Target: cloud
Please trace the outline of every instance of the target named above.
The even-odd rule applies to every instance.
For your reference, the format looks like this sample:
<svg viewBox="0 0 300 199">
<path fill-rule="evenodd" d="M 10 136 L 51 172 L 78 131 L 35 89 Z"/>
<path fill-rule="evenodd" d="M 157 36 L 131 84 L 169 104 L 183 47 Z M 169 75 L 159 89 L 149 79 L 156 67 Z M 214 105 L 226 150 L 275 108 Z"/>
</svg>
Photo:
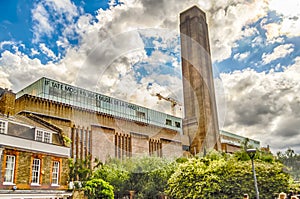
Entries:
<svg viewBox="0 0 300 199">
<path fill-rule="evenodd" d="M 44 64 L 38 59 L 31 58 L 17 49 L 17 44 L 14 51 L 4 51 L 0 57 L 0 82 L 3 87 L 7 87 L 17 91 L 40 77 L 45 76 L 109 95 L 145 106 L 170 113 L 170 107 L 168 102 L 159 100 L 150 92 L 160 92 L 164 95 L 178 99 L 182 99 L 182 85 L 180 75 L 180 49 L 178 43 L 178 29 L 179 13 L 191 6 L 196 4 L 206 12 L 210 37 L 210 44 L 214 62 L 220 62 L 232 56 L 232 48 L 237 46 L 237 41 L 251 37 L 252 47 L 258 47 L 265 46 L 265 35 L 260 35 L 257 29 L 251 26 L 266 16 L 270 8 L 280 15 L 282 21 L 278 23 L 263 20 L 262 25 L 269 41 L 283 42 L 284 36 L 293 37 L 299 35 L 299 28 L 298 12 L 294 10 L 289 13 L 280 6 L 275 6 L 274 2 L 285 2 L 278 0 L 267 1 L 263 0 L 246 1 L 194 0 L 185 1 L 171 0 L 154 1 L 148 0 L 125 1 L 121 5 L 117 5 L 112 0 L 110 9 L 99 9 L 95 17 L 81 12 L 82 8 L 76 6 L 70 1 L 54 1 L 46 0 L 37 2 L 32 12 L 34 42 L 38 43 L 39 48 L 29 51 L 33 55 L 42 52 L 56 60 L 54 52 L 50 48 L 54 46 L 65 48 L 65 55 L 54 63 L 50 61 Z M 274 148 L 279 149 L 296 142 L 299 138 L 292 129 L 299 129 L 299 116 L 296 110 L 299 110 L 299 100 L 296 96 L 299 92 L 300 58 L 296 58 L 293 66 L 279 66 L 285 70 L 280 72 L 259 73 L 252 70 L 236 71 L 229 74 L 221 74 L 216 84 L 216 90 L 220 93 L 224 85 L 224 96 L 218 96 L 218 101 L 223 101 L 222 97 L 226 99 L 226 104 L 218 103 L 218 108 L 227 107 L 220 117 L 220 126 L 231 132 L 250 137 L 261 141 L 263 145 L 269 144 Z M 263 53 L 262 62 L 266 64 L 290 54 L 295 47 L 291 44 L 287 44 L 276 47 L 271 53 Z M 241 60 L 247 59 L 249 52 L 234 54 L 234 59 Z M 57 43 L 46 45 L 45 40 L 53 36 L 57 37 Z M 143 37 L 153 37 L 151 45 L 146 43 Z M 70 39 L 78 39 L 78 45 L 71 45 Z M 153 50 L 153 55 L 147 54 L 147 49 L 150 45 Z M 178 58 L 174 58 L 167 51 L 171 49 Z M 152 90 L 148 90 L 150 82 L 153 86 Z M 287 139 L 286 143 L 282 143 L 282 139 Z M 174 65 L 164 64 L 170 62 Z"/>
<path fill-rule="evenodd" d="M 260 33 L 258 31 L 257 28 L 253 27 L 252 27 L 246 27 L 243 31 L 242 36 L 245 37 L 249 37 Z"/>
<path fill-rule="evenodd" d="M 4 47 L 5 46 L 10 46 L 17 45 L 17 43 L 12 41 L 4 41 L 0 42 L 0 49 L 1 51 Z"/>
<path fill-rule="evenodd" d="M 33 11 L 32 12 L 32 18 L 35 23 L 36 21 L 36 25 L 33 28 L 34 36 L 35 34 L 35 40 L 33 41 L 37 41 L 39 40 L 41 36 L 45 35 L 50 37 L 54 30 L 54 27 L 49 23 L 51 23 L 49 19 L 49 14 L 45 8 L 42 4 L 37 4 Z"/>
<path fill-rule="evenodd" d="M 32 42 L 37 43 L 44 37 L 51 37 L 59 29 L 59 25 L 62 26 L 62 30 L 67 29 L 63 32 L 70 29 L 74 23 L 75 17 L 77 17 L 79 13 L 76 6 L 68 0 L 58 0 L 54 1 L 50 0 L 46 0 L 37 2 L 35 5 L 31 12 L 32 12 L 32 21 L 34 22 L 33 29 L 34 38 Z M 67 32 L 63 34 L 66 34 L 73 35 L 74 33 Z"/>
<path fill-rule="evenodd" d="M 242 27 L 254 21 L 266 12 L 264 9 L 265 5 L 263 0 L 257 0 L 246 3 L 210 1 L 210 2 L 193 0 L 189 1 L 168 0 L 158 1 L 141 0 L 135 1 L 127 1 L 120 5 L 115 5 L 106 10 L 99 9 L 94 19 L 90 14 L 83 14 L 80 7 L 76 7 L 71 1 L 54 1 L 46 0 L 35 3 L 32 11 L 33 29 L 34 38 L 32 42 L 45 44 L 47 37 L 57 37 L 56 43 L 47 45 L 39 44 L 39 50 L 38 48 L 33 51 L 29 49 L 31 56 L 36 55 L 38 51 L 44 53 L 55 60 L 56 58 L 49 48 L 54 46 L 65 49 L 64 57 L 61 57 L 57 65 L 62 67 L 66 74 L 75 74 L 66 78 L 61 78 L 70 81 L 67 83 L 77 83 L 81 86 L 95 85 L 95 81 L 101 72 L 103 65 L 108 64 L 109 58 L 116 57 L 121 51 L 110 47 L 106 49 L 111 55 L 107 57 L 99 58 L 91 56 L 96 55 L 95 51 L 100 50 L 99 45 L 108 39 L 133 30 L 164 28 L 170 31 L 164 31 L 161 42 L 154 44 L 158 48 L 168 47 L 170 42 L 178 42 L 178 29 L 179 13 L 191 6 L 197 4 L 206 11 L 209 25 L 212 53 L 213 51 L 213 59 L 220 61 L 230 56 L 232 44 L 244 34 L 241 30 Z M 52 69 L 47 65 L 51 65 L 51 62 L 39 65 L 40 69 L 46 74 L 52 74 Z M 129 41 L 139 43 L 142 39 L 140 35 L 136 35 L 134 40 L 124 38 L 119 44 L 124 46 Z M 10 72 L 8 75 L 11 83 L 16 73 L 12 70 L 7 70 L 8 65 L 1 65 L 2 71 Z M 69 39 L 77 38 L 79 42 L 78 46 L 70 45 Z M 15 54 L 14 58 L 24 60 L 26 57 Z M 180 53 L 180 49 L 178 45 L 173 49 L 176 53 Z M 179 67 L 180 65 L 177 60 L 173 60 L 174 66 Z M 19 84 L 12 86 L 16 89 L 20 89 Z M 35 78 L 40 76 L 36 69 Z M 254 11 L 245 13 L 244 10 L 253 10 Z M 27 57 L 28 62 L 34 60 Z M 57 77 L 60 78 L 62 74 Z"/>
<path fill-rule="evenodd" d="M 248 52 L 242 53 L 237 53 L 232 57 L 235 59 L 239 61 L 244 61 L 250 54 L 249 50 Z"/>
<path fill-rule="evenodd" d="M 40 46 L 40 49 L 46 56 L 51 58 L 55 60 L 57 59 L 57 58 L 53 51 L 48 48 L 45 43 L 40 43 L 39 48 Z"/>
<path fill-rule="evenodd" d="M 266 14 L 267 10 L 267 5 L 265 1 L 256 0 L 251 2 L 225 1 L 216 1 L 212 1 L 207 13 L 208 17 L 210 32 L 210 36 L 212 52 L 213 60 L 219 62 L 230 57 L 231 55 L 231 50 L 237 40 L 241 39 L 251 32 L 242 31 L 243 27 L 247 27 L 253 23 Z M 245 10 L 251 10 L 251 12 L 245 12 Z"/>
<path fill-rule="evenodd" d="M 13 85 L 8 81 L 8 74 L 4 72 L 0 71 L 0 87 L 3 88 L 9 88 Z"/>
<path fill-rule="evenodd" d="M 272 40 L 276 39 L 277 37 L 281 36 L 280 29 L 281 28 L 280 24 L 274 23 L 271 23 L 267 24 L 261 24 L 263 25 L 262 27 L 266 30 L 266 34 L 267 40 L 268 41 L 271 43 L 275 43 Z"/>
<path fill-rule="evenodd" d="M 179 1 L 175 0 L 169 1 L 157 1 L 139 0 L 141 1 L 128 2 L 104 11 L 99 9 L 97 19 L 102 22 L 99 33 L 100 38 L 106 38 L 124 31 L 129 31 L 138 28 L 165 28 L 178 31 L 178 25 L 179 13 L 193 5 L 199 5 L 206 12 L 209 28 L 213 58 L 214 60 L 221 61 L 227 58 L 231 55 L 231 48 L 235 42 L 243 36 L 242 28 L 255 21 L 266 14 L 267 3 L 262 0 L 257 0 L 245 3 L 232 1 L 212 1 L 208 3 L 205 1 Z M 252 10 L 252 12 L 243 12 L 246 10 Z"/>
<path fill-rule="evenodd" d="M 266 30 L 266 34 L 268 42 L 273 43 L 277 38 L 282 36 L 291 37 L 295 37 L 300 36 L 300 11 L 299 13 L 300 8 L 300 4 L 298 1 L 290 0 L 286 1 L 274 0 L 270 0 L 269 3 L 269 7 L 270 11 L 275 11 L 280 19 L 275 22 L 268 22 L 265 20 L 262 21 L 262 28 Z"/>
<path fill-rule="evenodd" d="M 300 146 L 295 144 L 300 137 L 300 114 L 298 110 L 300 110 L 300 97 L 296 94 L 300 92 L 299 74 L 300 76 L 300 57 L 297 57 L 293 65 L 287 67 L 281 72 L 273 72 L 267 73 L 263 72 L 259 72 L 249 69 L 241 71 L 236 71 L 230 74 L 221 74 L 221 78 L 223 83 L 227 108 L 226 116 L 223 128 L 229 131 L 261 141 L 262 146 L 270 145 L 273 151 L 285 149 L 289 146 L 300 153 Z"/>
<path fill-rule="evenodd" d="M 5 74 L 1 76 L 2 82 L 6 82 L 6 85 L 1 85 L 2 87 L 6 87 L 13 90 L 14 92 L 18 91 L 26 85 L 28 85 L 34 81 L 44 76 L 55 79 L 65 82 L 70 83 L 74 82 L 74 78 L 78 70 L 76 70 L 82 66 L 85 57 L 81 54 L 74 50 L 70 50 L 66 53 L 68 58 L 65 58 L 63 62 L 54 63 L 50 62 L 46 64 L 42 64 L 40 60 L 36 58 L 31 58 L 27 55 L 21 52 L 16 48 L 16 52 L 5 51 L 1 54 L 0 61 L 0 73 Z"/>
<path fill-rule="evenodd" d="M 288 55 L 294 51 L 294 45 L 292 44 L 286 44 L 278 46 L 277 47 L 273 49 L 272 53 L 269 54 L 263 53 L 262 58 L 262 60 L 264 64 L 268 64 L 273 61 L 278 59 L 283 58 Z"/>
</svg>

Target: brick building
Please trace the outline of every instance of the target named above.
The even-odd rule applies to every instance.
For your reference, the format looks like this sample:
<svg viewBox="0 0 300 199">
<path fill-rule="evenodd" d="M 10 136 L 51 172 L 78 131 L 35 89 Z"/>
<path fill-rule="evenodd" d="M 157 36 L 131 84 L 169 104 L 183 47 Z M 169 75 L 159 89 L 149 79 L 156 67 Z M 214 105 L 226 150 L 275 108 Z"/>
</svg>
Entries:
<svg viewBox="0 0 300 199">
<path fill-rule="evenodd" d="M 183 150 L 183 145 L 189 145 L 185 141 L 181 128 L 182 122 L 181 118 L 176 117 L 117 99 L 94 92 L 43 77 L 17 93 L 15 103 L 15 112 L 18 114 L 30 114 L 42 119 L 47 122 L 59 127 L 71 140 L 71 157 L 75 159 L 85 159 L 91 156 L 92 160 L 96 158 L 104 162 L 107 157 L 118 158 L 145 155 L 154 155 L 162 157 L 182 156 Z"/>
<path fill-rule="evenodd" d="M 70 153 L 70 149 L 64 143 L 61 130 L 52 124 L 48 123 L 33 115 L 20 114 L 12 116 L 8 114 L 8 110 L 1 107 L 0 122 L 0 158 L 1 162 L 0 167 L 0 198 L 66 198 L 72 194 L 67 192 L 68 182 L 67 184 L 69 167 L 68 158 Z M 11 92 L 2 90 L 0 97 L 0 104 L 5 105 L 3 99 L 7 100 L 14 96 Z"/>
<path fill-rule="evenodd" d="M 0 89 L 0 113 L 4 115 L 0 118 L 1 124 L 5 126 L 0 134 L 0 143 L 2 151 L 1 162 L 1 180 L 0 189 L 6 193 L 16 193 L 21 190 L 38 191 L 46 190 L 58 194 L 60 198 L 67 196 L 67 172 L 59 173 L 59 179 L 54 180 L 60 184 L 53 184 L 53 172 L 67 171 L 67 158 L 70 157 L 74 160 L 92 160 L 97 159 L 104 163 L 107 158 L 121 158 L 148 155 L 162 157 L 179 157 L 186 153 L 197 153 L 214 148 L 220 150 L 231 152 L 239 148 L 235 146 L 229 149 L 231 143 L 226 143 L 230 139 L 230 134 L 223 135 L 227 138 L 223 139 L 219 131 L 213 81 L 208 33 L 205 13 L 195 6 L 180 14 L 183 80 L 185 118 L 183 119 L 128 102 L 51 79 L 43 77 L 24 88 L 16 94 L 8 90 Z M 66 140 L 70 140 L 70 147 L 66 147 Z M 38 133 L 40 127 L 45 133 Z M 11 182 L 6 182 L 8 178 Z M 14 186 L 18 188 L 14 191 Z"/>
</svg>

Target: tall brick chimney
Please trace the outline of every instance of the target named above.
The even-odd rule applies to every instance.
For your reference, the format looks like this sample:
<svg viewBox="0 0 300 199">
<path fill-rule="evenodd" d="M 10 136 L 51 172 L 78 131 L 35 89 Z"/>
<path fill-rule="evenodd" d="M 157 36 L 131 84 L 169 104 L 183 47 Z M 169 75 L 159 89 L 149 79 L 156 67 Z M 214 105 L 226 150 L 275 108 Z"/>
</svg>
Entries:
<svg viewBox="0 0 300 199">
<path fill-rule="evenodd" d="M 183 122 L 183 133 L 189 137 L 190 141 L 190 150 L 193 155 L 211 149 L 221 150 L 219 134 L 219 130 L 214 86 L 209 39 L 208 28 L 206 21 L 206 16 L 204 12 L 196 6 L 193 6 L 180 14 L 181 51 L 182 65 L 183 90 L 185 115 Z"/>
</svg>

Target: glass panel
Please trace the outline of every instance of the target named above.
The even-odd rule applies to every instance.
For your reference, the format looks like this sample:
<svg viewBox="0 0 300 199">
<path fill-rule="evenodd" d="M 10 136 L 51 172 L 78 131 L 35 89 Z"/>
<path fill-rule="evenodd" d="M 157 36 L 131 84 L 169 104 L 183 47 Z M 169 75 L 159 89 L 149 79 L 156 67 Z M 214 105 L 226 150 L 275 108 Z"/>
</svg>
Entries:
<svg viewBox="0 0 300 199">
<path fill-rule="evenodd" d="M 58 185 L 59 168 L 59 163 L 58 161 L 54 161 L 53 163 L 52 174 L 52 184 Z"/>
<path fill-rule="evenodd" d="M 176 130 L 182 133 L 182 130 L 174 125 L 175 126 L 165 124 L 167 118 L 173 122 L 177 122 L 181 123 L 183 119 L 176 117 L 157 111 L 153 110 L 107 96 L 91 91 L 66 84 L 53 80 L 46 78 L 42 78 L 17 93 L 17 98 L 25 94 L 35 95 L 36 96 L 41 97 L 59 102 L 66 103 L 71 105 L 89 109 L 91 110 L 109 114 L 119 117 L 151 124 Z"/>
<path fill-rule="evenodd" d="M 15 156 L 9 155 L 7 155 L 6 158 L 6 166 L 5 171 L 4 182 L 8 182 L 13 183 L 14 174 L 15 160 Z"/>
<path fill-rule="evenodd" d="M 6 122 L 2 121 L 0 121 L 0 133 L 2 134 L 6 133 Z"/>
<path fill-rule="evenodd" d="M 51 134 L 48 132 L 44 132 L 44 142 L 49 143 L 51 142 Z"/>
<path fill-rule="evenodd" d="M 39 184 L 40 166 L 40 159 L 33 159 L 32 170 L 32 183 L 37 184 Z"/>
<path fill-rule="evenodd" d="M 43 139 L 43 131 L 37 130 L 36 133 L 36 139 L 37 141 L 41 141 L 42 143 Z"/>
</svg>

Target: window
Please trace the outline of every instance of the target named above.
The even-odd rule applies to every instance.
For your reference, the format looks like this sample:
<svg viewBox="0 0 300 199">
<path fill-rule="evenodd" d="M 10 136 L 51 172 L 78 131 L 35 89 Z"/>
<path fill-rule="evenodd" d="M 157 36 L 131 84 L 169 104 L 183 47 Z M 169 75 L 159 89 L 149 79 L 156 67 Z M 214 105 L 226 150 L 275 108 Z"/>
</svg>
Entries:
<svg viewBox="0 0 300 199">
<path fill-rule="evenodd" d="M 138 118 L 145 119 L 146 117 L 145 113 L 140 111 L 136 111 L 136 115 Z"/>
<path fill-rule="evenodd" d="M 36 135 L 36 139 L 37 141 L 41 141 L 42 143 L 43 139 L 43 132 L 38 130 L 37 129 Z"/>
<path fill-rule="evenodd" d="M 7 122 L 3 121 L 0 120 L 0 133 L 2 134 L 6 134 L 7 132 Z"/>
<path fill-rule="evenodd" d="M 172 121 L 168 119 L 166 119 L 166 125 L 168 125 L 172 126 Z"/>
<path fill-rule="evenodd" d="M 190 149 L 190 147 L 186 145 L 182 145 L 182 150 L 187 151 L 191 150 Z"/>
<path fill-rule="evenodd" d="M 58 161 L 54 161 L 53 163 L 52 172 L 52 185 L 58 185 L 59 173 L 59 163 Z"/>
<path fill-rule="evenodd" d="M 175 126 L 178 128 L 180 128 L 181 127 L 180 122 L 175 122 Z"/>
<path fill-rule="evenodd" d="M 44 142 L 49 143 L 51 143 L 51 134 L 48 132 L 44 132 Z"/>
<path fill-rule="evenodd" d="M 4 184 L 13 184 L 14 176 L 15 160 L 15 156 L 11 155 L 7 155 L 6 158 L 6 164 L 4 180 Z"/>
<path fill-rule="evenodd" d="M 35 140 L 42 142 L 51 143 L 52 143 L 51 139 L 52 135 L 51 133 L 44 131 L 40 130 L 36 130 Z"/>
<path fill-rule="evenodd" d="M 40 170 L 40 159 L 33 158 L 35 159 L 33 159 L 32 168 L 32 180 L 31 184 L 39 184 Z"/>
</svg>

